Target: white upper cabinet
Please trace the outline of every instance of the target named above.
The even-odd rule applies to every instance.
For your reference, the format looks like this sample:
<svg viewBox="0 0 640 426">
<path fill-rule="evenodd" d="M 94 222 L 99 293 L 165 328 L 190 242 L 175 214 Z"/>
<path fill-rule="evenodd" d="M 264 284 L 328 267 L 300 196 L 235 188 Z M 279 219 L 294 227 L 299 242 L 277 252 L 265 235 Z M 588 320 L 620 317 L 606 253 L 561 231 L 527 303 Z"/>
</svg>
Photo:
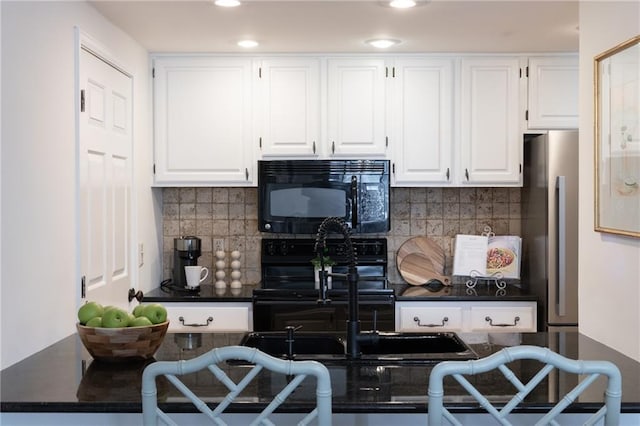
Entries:
<svg viewBox="0 0 640 426">
<path fill-rule="evenodd" d="M 316 58 L 269 58 L 258 61 L 257 84 L 257 96 L 256 131 L 258 136 L 260 152 L 263 157 L 276 156 L 315 156 L 319 155 L 320 131 L 320 60 Z"/>
<path fill-rule="evenodd" d="M 386 98 L 386 77 L 388 70 L 385 63 L 385 59 L 364 57 L 355 59 L 339 58 L 330 58 L 327 62 L 327 151 L 326 155 L 330 157 L 338 156 L 343 157 L 372 157 L 385 158 L 387 149 L 386 116 L 387 103 Z"/>
<path fill-rule="evenodd" d="M 251 115 L 252 100 L 251 91 L 251 59 L 242 57 L 171 56 L 154 58 L 154 100 L 155 184 L 160 185 L 186 185 L 213 184 L 221 186 L 241 186 L 253 184 L 254 164 L 251 147 L 252 130 Z"/>
<path fill-rule="evenodd" d="M 454 163 L 454 141 L 453 136 L 454 114 L 454 58 L 410 58 L 408 59 L 396 59 L 394 69 L 394 77 L 392 81 L 392 109 L 391 144 L 393 151 L 394 184 L 400 186 L 404 185 L 415 186 L 444 186 L 453 183 Z"/>
<path fill-rule="evenodd" d="M 529 129 L 569 129 L 578 128 L 579 107 L 578 98 L 578 91 L 579 65 L 577 56 L 550 56 L 548 57 L 530 57 L 528 65 L 528 117 L 527 124 Z"/>
<path fill-rule="evenodd" d="M 497 57 L 462 57 L 461 67 L 460 158 L 461 183 L 465 185 L 521 185 L 521 157 L 523 136 L 520 130 L 520 57 L 499 56 Z"/>
</svg>

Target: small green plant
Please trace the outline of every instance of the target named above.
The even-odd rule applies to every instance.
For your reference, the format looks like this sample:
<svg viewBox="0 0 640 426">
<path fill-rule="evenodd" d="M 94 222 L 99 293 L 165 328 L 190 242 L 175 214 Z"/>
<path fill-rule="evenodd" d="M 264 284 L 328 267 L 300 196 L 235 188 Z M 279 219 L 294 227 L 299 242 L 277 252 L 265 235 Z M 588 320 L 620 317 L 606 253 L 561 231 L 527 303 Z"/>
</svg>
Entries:
<svg viewBox="0 0 640 426">
<path fill-rule="evenodd" d="M 331 266 L 335 265 L 336 262 L 333 260 L 328 256 L 323 256 L 322 260 L 324 264 L 324 266 Z M 311 260 L 311 264 L 312 263 L 314 267 L 319 268 L 321 265 L 321 261 L 320 257 L 316 257 L 312 259 Z"/>
<path fill-rule="evenodd" d="M 323 263 L 325 267 L 333 266 L 336 262 L 329 257 L 329 256 L 325 254 L 329 251 L 327 249 L 325 246 L 324 251 L 325 255 L 322 258 L 322 263 Z M 315 258 L 311 259 L 311 263 L 312 263 L 314 267 L 319 268 L 321 265 L 321 260 L 320 256 L 316 256 Z"/>
</svg>

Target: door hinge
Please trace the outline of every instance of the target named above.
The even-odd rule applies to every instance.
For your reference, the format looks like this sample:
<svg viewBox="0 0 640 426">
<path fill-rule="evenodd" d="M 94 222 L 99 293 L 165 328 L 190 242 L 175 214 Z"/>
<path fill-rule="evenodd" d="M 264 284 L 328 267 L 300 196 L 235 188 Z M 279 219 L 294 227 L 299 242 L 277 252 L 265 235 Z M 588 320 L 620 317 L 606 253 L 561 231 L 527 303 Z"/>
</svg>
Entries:
<svg viewBox="0 0 640 426">
<path fill-rule="evenodd" d="M 526 76 L 528 79 L 529 75 L 529 66 L 526 66 L 525 71 L 526 69 Z"/>
<path fill-rule="evenodd" d="M 80 112 L 85 112 L 85 91 L 83 88 L 80 92 Z"/>
<path fill-rule="evenodd" d="M 529 117 L 528 119 L 529 112 L 527 109 L 525 112 L 525 121 L 528 121 Z"/>
<path fill-rule="evenodd" d="M 395 174 L 395 163 L 392 163 L 392 173 Z"/>
<path fill-rule="evenodd" d="M 86 298 L 86 276 L 83 275 L 81 278 L 81 297 L 82 299 Z"/>
<path fill-rule="evenodd" d="M 155 68 L 156 67 L 152 68 L 152 78 L 155 78 Z"/>
</svg>

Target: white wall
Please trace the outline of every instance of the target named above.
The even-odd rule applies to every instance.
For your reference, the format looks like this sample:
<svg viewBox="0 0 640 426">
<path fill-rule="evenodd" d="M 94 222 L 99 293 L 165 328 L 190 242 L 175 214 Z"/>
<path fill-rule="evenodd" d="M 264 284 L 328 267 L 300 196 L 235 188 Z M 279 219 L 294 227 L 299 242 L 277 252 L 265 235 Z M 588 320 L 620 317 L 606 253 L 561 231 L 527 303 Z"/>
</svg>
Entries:
<svg viewBox="0 0 640 426">
<path fill-rule="evenodd" d="M 580 1 L 580 128 L 581 143 L 580 150 L 580 178 L 581 184 L 579 196 L 580 210 L 579 227 L 580 249 L 579 258 L 580 312 L 579 323 L 581 332 L 635 359 L 640 361 L 640 239 L 594 232 L 594 132 L 593 57 L 640 33 L 640 2 L 590 2 Z"/>
<path fill-rule="evenodd" d="M 134 152 L 137 218 L 133 226 L 137 234 L 134 238 L 145 245 L 145 264 L 139 271 L 139 288 L 144 291 L 157 286 L 160 279 L 158 231 L 161 218 L 150 187 L 152 181 L 151 84 L 147 52 L 136 42 L 106 20 L 85 2 L 16 2 L 2 1 L 1 23 L 2 31 L 2 140 L 1 167 L 2 219 L 1 308 L 1 369 L 6 367 L 75 332 L 76 312 L 79 295 L 76 248 L 75 177 L 76 148 L 74 114 L 75 71 L 74 52 L 74 26 L 78 26 L 106 48 L 134 77 Z"/>
</svg>

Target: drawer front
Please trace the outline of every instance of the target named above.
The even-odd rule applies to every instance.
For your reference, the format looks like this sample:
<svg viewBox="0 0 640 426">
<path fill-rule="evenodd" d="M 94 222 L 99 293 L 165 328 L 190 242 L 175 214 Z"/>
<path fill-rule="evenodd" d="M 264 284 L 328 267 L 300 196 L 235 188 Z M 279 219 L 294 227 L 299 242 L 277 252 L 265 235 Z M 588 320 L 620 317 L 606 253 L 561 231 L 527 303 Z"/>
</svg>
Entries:
<svg viewBox="0 0 640 426">
<path fill-rule="evenodd" d="M 250 308 L 241 306 L 239 307 L 175 307 L 167 306 L 168 316 L 170 320 L 169 330 L 173 332 L 196 332 L 200 333 L 213 332 L 243 332 L 250 331 L 251 327 L 250 316 Z"/>
<path fill-rule="evenodd" d="M 455 307 L 420 307 L 400 306 L 398 314 L 398 331 L 407 332 L 427 332 L 447 330 L 448 331 L 454 331 L 461 330 L 462 326 L 462 309 Z"/>
<path fill-rule="evenodd" d="M 515 331 L 532 332 L 536 332 L 536 311 L 534 306 L 504 307 L 492 306 L 494 307 L 471 307 L 471 331 L 486 331 L 494 333 L 499 332 L 511 332 Z"/>
</svg>

